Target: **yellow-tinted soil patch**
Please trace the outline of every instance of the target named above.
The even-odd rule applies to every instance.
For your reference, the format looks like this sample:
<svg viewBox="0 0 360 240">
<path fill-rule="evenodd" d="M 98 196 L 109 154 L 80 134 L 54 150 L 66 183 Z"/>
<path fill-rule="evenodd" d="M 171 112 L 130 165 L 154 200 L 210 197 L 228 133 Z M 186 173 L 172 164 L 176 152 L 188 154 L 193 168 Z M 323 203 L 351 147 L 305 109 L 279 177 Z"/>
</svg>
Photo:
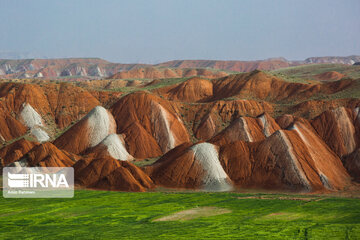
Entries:
<svg viewBox="0 0 360 240">
<path fill-rule="evenodd" d="M 304 217 L 306 216 L 303 214 L 296 213 L 282 212 L 278 212 L 276 213 L 272 213 L 261 217 L 258 219 L 265 220 L 293 220 Z"/>
<path fill-rule="evenodd" d="M 238 199 L 258 199 L 275 200 L 286 200 L 303 201 L 318 201 L 322 200 L 321 198 L 303 197 L 287 197 L 269 196 L 247 196 L 245 197 L 238 197 Z"/>
<path fill-rule="evenodd" d="M 201 217 L 208 217 L 232 212 L 231 211 L 231 210 L 223 208 L 213 207 L 199 207 L 191 209 L 190 209 L 174 213 L 170 215 L 159 218 L 154 220 L 155 221 L 183 221 L 190 220 Z"/>
</svg>

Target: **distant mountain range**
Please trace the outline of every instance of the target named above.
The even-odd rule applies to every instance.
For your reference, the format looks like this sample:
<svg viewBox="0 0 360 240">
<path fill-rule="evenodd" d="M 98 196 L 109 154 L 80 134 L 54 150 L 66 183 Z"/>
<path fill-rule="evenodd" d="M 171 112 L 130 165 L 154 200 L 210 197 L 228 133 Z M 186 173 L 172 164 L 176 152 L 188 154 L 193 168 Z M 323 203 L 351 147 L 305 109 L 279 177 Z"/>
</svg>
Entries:
<svg viewBox="0 0 360 240">
<path fill-rule="evenodd" d="M 210 60 L 176 60 L 152 65 L 148 64 L 126 64 L 114 63 L 98 58 L 74 58 L 52 59 L 24 59 L 14 60 L 6 59 L 0 60 L 0 78 L 47 78 L 70 77 L 83 77 L 102 78 L 109 77 L 119 72 L 128 71 L 137 68 L 157 67 L 170 68 L 209 68 L 240 72 L 248 72 L 256 69 L 263 70 L 273 70 L 288 67 L 309 64 L 327 63 L 346 64 L 351 65 L 360 61 L 360 56 L 353 56 L 344 57 L 333 56 L 325 57 L 314 57 L 308 58 L 302 61 L 289 61 L 283 58 L 275 58 L 253 61 L 232 61 Z"/>
</svg>

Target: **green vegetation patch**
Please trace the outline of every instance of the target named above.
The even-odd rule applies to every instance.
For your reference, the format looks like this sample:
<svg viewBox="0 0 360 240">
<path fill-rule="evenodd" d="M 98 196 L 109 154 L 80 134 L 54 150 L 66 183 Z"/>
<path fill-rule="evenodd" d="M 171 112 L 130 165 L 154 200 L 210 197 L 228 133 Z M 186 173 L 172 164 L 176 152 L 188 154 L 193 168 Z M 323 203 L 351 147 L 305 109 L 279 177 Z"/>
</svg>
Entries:
<svg viewBox="0 0 360 240">
<path fill-rule="evenodd" d="M 77 190 L 73 199 L 7 199 L 1 198 L 0 221 L 0 239 L 132 239 L 276 239 L 359 239 L 360 233 L 360 199 L 308 196 L 261 194 L 186 192 L 157 192 L 135 193 Z M 195 209 L 206 209 L 212 213 L 220 210 L 221 214 L 199 214 L 198 210 L 193 218 L 191 214 L 186 216 L 186 222 L 183 218 L 170 221 L 154 221 L 154 220 L 181 212 Z"/>
<path fill-rule="evenodd" d="M 157 157 L 153 158 L 148 158 L 140 160 L 136 160 L 132 161 L 133 164 L 139 167 L 141 167 L 145 166 L 150 165 L 156 162 L 160 157 Z"/>
<path fill-rule="evenodd" d="M 311 64 L 309 65 L 304 65 L 286 68 L 278 69 L 279 70 L 270 71 L 270 73 L 274 75 L 282 78 L 287 81 L 294 82 L 306 82 L 306 80 L 316 80 L 315 75 L 321 74 L 326 72 L 335 71 L 345 75 L 348 77 L 355 79 L 360 78 L 360 66 L 349 65 L 339 64 Z"/>
<path fill-rule="evenodd" d="M 154 90 L 158 88 L 164 87 L 181 83 L 187 80 L 192 77 L 187 77 L 183 78 L 175 78 L 159 79 L 159 81 L 153 84 L 146 86 L 145 85 L 151 83 L 148 81 L 144 81 L 142 86 L 128 86 L 126 87 L 109 89 L 110 91 L 123 92 L 126 94 L 131 93 L 138 91 L 150 91 Z M 103 89 L 106 90 L 108 89 Z"/>
</svg>

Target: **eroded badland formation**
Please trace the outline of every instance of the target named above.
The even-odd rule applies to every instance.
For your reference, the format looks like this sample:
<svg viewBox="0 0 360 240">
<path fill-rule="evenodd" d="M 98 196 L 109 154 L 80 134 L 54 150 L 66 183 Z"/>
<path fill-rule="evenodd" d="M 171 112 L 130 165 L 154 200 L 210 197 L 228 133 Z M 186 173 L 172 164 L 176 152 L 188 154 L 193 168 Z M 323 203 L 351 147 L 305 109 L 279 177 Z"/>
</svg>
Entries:
<svg viewBox="0 0 360 240">
<path fill-rule="evenodd" d="M 0 150 L 1 166 L 24 166 L 75 167 L 75 182 L 81 187 L 110 190 L 131 191 L 147 191 L 159 187 L 181 189 L 200 189 L 212 191 L 228 191 L 251 188 L 284 191 L 311 192 L 345 191 L 358 188 L 360 178 L 360 66 L 351 65 L 353 60 L 342 58 L 333 64 L 334 59 L 313 58 L 302 62 L 290 62 L 280 59 L 253 62 L 219 61 L 174 61 L 153 66 L 124 64 L 113 64 L 100 59 L 25 60 L 3 60 L 0 65 L 1 76 L 0 89 L 0 139 L 2 146 Z"/>
</svg>

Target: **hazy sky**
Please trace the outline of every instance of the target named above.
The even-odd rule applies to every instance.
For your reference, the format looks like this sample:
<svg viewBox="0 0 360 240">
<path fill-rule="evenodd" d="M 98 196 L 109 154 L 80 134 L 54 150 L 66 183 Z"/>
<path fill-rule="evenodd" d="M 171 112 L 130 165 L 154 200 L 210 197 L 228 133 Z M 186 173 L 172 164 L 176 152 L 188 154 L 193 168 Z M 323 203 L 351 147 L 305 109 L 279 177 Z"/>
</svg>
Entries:
<svg viewBox="0 0 360 240">
<path fill-rule="evenodd" d="M 35 56 L 60 57 L 97 57 L 116 62 L 138 62 L 153 63 L 177 59 L 210 59 L 233 60 L 252 60 L 283 56 L 288 59 L 303 59 L 307 57 L 336 55 L 343 56 L 355 54 L 360 55 L 360 0 L 225 0 L 96 0 L 0 0 L 0 52 L 31 53 Z"/>
</svg>

